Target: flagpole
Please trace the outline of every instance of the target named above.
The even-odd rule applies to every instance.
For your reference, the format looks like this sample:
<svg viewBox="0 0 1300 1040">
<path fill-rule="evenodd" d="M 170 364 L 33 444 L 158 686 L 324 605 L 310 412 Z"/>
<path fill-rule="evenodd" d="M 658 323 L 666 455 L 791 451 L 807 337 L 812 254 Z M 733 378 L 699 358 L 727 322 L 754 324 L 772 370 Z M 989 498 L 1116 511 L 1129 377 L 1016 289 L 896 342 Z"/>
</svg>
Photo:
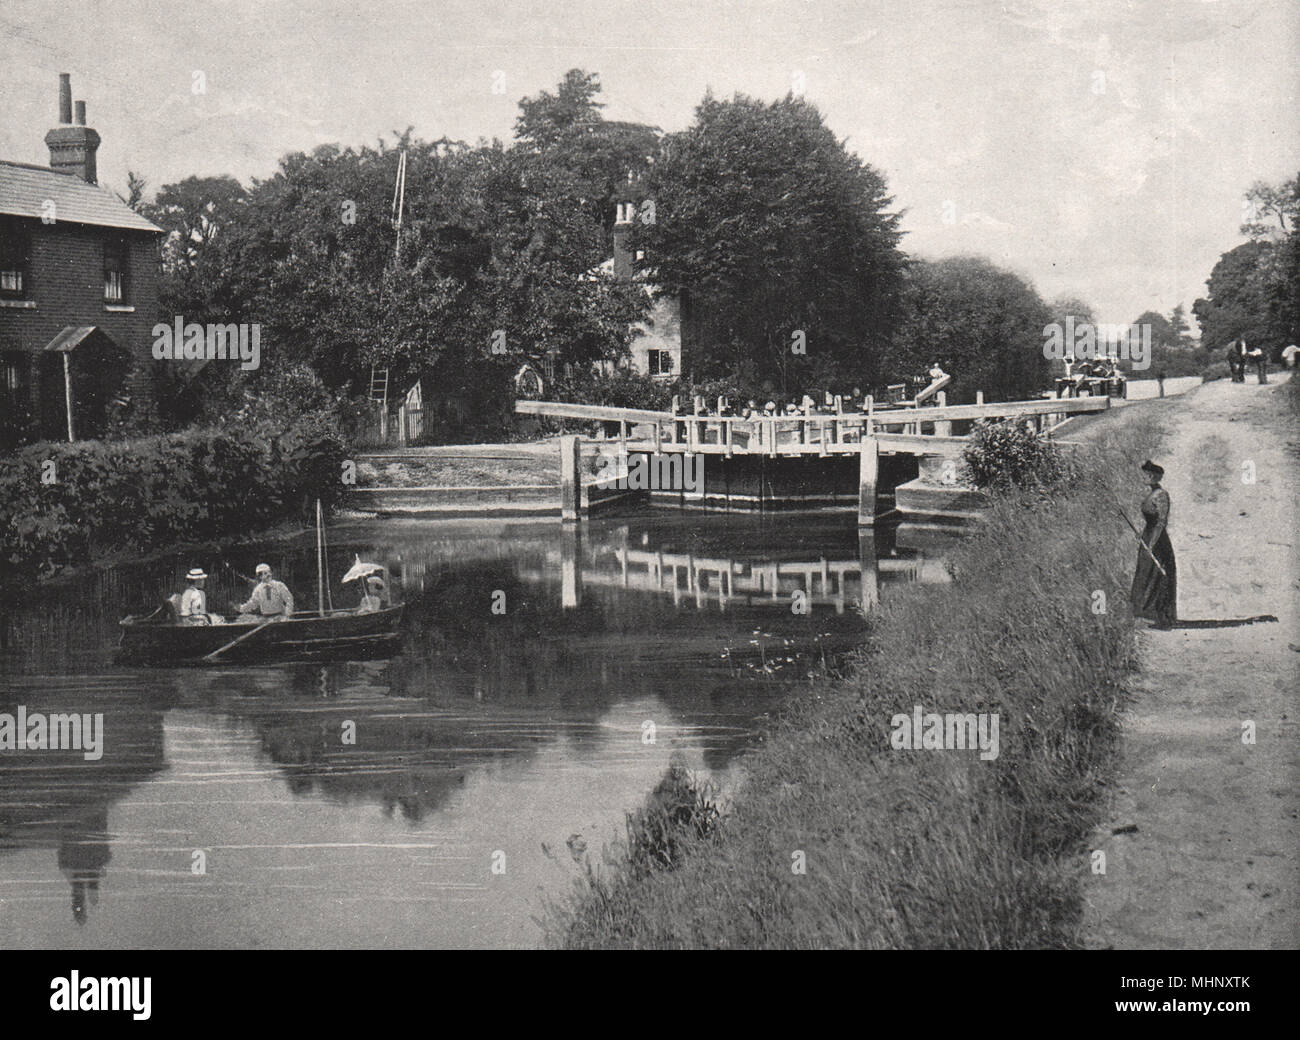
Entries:
<svg viewBox="0 0 1300 1040">
<path fill-rule="evenodd" d="M 317 553 L 318 575 L 318 610 L 321 617 L 325 617 L 325 599 L 323 561 L 323 536 L 321 503 L 318 497 L 316 504 Z"/>
</svg>

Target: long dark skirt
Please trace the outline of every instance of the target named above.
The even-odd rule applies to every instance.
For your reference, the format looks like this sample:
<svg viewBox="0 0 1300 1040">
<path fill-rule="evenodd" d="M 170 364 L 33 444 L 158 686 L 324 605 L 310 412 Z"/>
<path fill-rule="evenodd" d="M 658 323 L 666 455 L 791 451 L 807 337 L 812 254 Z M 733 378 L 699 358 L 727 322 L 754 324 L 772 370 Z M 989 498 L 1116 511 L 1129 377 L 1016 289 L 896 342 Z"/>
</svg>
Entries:
<svg viewBox="0 0 1300 1040">
<path fill-rule="evenodd" d="M 1167 532 L 1163 532 L 1151 551 L 1167 573 L 1162 575 L 1146 550 L 1139 547 L 1137 563 L 1131 591 L 1132 610 L 1135 616 L 1152 620 L 1159 624 L 1172 624 L 1177 618 L 1177 577 L 1175 556 Z M 1153 528 L 1149 524 L 1142 535 L 1144 543 L 1149 543 Z"/>
</svg>

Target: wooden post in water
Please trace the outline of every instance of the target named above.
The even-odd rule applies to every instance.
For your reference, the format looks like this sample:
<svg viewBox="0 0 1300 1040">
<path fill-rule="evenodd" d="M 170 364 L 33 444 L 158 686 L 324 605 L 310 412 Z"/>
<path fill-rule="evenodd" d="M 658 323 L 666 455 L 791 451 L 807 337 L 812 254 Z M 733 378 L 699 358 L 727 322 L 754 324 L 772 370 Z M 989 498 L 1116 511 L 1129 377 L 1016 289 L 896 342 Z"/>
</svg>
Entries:
<svg viewBox="0 0 1300 1040">
<path fill-rule="evenodd" d="M 561 463 L 561 516 L 563 521 L 578 521 L 581 505 L 580 492 L 580 437 L 572 435 L 560 437 Z"/>
<path fill-rule="evenodd" d="M 577 608 L 581 601 L 582 584 L 579 527 L 575 525 L 565 525 L 561 534 L 562 607 L 567 610 Z"/>
<path fill-rule="evenodd" d="M 937 420 L 935 423 L 935 436 L 941 436 L 948 437 L 952 435 L 952 424 L 951 420 Z M 937 405 L 941 408 L 946 407 L 946 392 L 941 390 L 936 394 Z"/>
<path fill-rule="evenodd" d="M 858 526 L 874 526 L 879 460 L 877 439 L 873 436 L 868 438 L 864 436 L 860 446 L 860 468 Z"/>
</svg>

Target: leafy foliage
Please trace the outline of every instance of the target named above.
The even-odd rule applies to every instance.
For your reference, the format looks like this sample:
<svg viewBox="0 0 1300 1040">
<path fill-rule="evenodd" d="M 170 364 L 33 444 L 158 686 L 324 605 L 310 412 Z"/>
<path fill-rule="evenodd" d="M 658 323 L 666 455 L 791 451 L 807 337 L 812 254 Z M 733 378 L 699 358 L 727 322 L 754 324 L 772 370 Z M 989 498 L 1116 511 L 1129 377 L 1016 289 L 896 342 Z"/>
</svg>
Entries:
<svg viewBox="0 0 1300 1040">
<path fill-rule="evenodd" d="M 1031 285 L 1015 274 L 978 257 L 959 257 L 937 261 L 915 261 L 910 267 L 903 299 L 903 320 L 896 342 L 888 358 L 888 367 L 898 374 L 925 370 L 935 360 L 954 377 L 946 391 L 950 403 L 973 402 L 976 391 L 984 391 L 988 400 L 1028 399 L 1048 384 L 1049 368 L 1043 353 L 1043 328 L 1054 316 Z"/>
<path fill-rule="evenodd" d="M 802 386 L 818 361 L 831 364 L 847 380 L 871 370 L 893 328 L 903 258 L 897 247 L 900 235 L 883 176 L 844 147 L 812 104 L 790 96 L 770 104 L 739 95 L 727 102 L 704 97 L 691 128 L 664 139 L 661 157 L 646 181 L 646 195 L 655 207 L 654 222 L 637 222 L 632 242 L 647 253 L 647 277 L 663 291 L 684 297 L 684 312 L 695 332 L 686 347 L 688 368 L 697 379 L 727 376 L 750 382 L 772 377 L 785 389 Z M 805 334 L 806 355 L 791 349 L 796 331 Z"/>
<path fill-rule="evenodd" d="M 201 541 L 264 527 L 286 519 L 309 515 L 311 501 L 318 497 L 328 505 L 339 498 L 344 445 L 327 421 L 297 423 L 289 429 L 267 422 L 129 440 L 37 444 L 0 461 L 0 554 L 15 571 L 31 574 L 48 573 L 107 551 L 154 548 L 162 544 Z M 41 483 L 46 462 L 53 462 L 55 482 Z"/>
<path fill-rule="evenodd" d="M 1012 420 L 997 422 L 983 420 L 975 424 L 963 456 L 977 487 L 1003 489 L 1011 487 L 1049 489 L 1061 483 L 1068 475 L 1069 469 L 1058 448 L 1048 439 L 1037 434 L 1023 423 Z"/>
</svg>

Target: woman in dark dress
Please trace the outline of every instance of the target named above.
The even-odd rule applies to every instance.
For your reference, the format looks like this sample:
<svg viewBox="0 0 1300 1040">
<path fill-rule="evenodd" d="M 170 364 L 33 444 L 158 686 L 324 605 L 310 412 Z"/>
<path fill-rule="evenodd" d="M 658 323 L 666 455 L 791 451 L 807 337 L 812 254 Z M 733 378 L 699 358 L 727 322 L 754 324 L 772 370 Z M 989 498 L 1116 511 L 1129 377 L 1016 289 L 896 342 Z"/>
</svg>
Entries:
<svg viewBox="0 0 1300 1040">
<path fill-rule="evenodd" d="M 1140 507 L 1146 525 L 1140 537 L 1145 548 L 1140 546 L 1131 593 L 1132 610 L 1135 616 L 1155 621 L 1157 627 L 1170 627 L 1176 620 L 1176 561 L 1167 530 L 1170 508 L 1170 497 L 1160 483 L 1164 470 L 1149 460 L 1142 467 L 1150 486 L 1150 491 Z"/>
</svg>

